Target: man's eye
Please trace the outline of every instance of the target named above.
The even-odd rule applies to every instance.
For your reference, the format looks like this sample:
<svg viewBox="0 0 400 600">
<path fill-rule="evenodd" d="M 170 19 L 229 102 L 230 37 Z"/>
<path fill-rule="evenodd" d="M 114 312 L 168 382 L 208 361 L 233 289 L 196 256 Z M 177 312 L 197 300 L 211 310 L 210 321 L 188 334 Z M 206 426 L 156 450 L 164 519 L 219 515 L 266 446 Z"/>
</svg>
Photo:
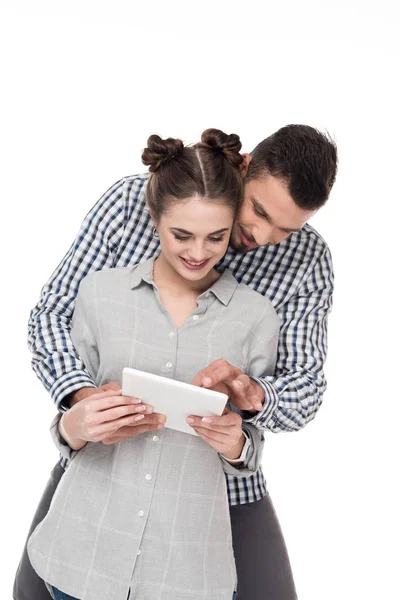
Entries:
<svg viewBox="0 0 400 600">
<path fill-rule="evenodd" d="M 265 218 L 265 214 L 261 212 L 255 207 L 253 207 L 254 213 L 258 216 L 262 218 Z"/>
<path fill-rule="evenodd" d="M 190 237 L 186 236 L 187 237 L 183 236 L 174 235 L 175 239 L 181 242 L 184 242 L 190 239 Z"/>
<path fill-rule="evenodd" d="M 210 237 L 209 240 L 216 243 L 218 242 L 222 242 L 223 241 L 223 237 L 218 237 L 220 238 L 214 237 Z"/>
</svg>

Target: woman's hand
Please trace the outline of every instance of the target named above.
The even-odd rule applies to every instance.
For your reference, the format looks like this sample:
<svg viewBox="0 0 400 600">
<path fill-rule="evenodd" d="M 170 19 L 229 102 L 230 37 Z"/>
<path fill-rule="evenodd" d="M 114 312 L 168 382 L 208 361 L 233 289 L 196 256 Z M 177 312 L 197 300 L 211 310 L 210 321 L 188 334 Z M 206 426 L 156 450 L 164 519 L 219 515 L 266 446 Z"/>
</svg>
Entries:
<svg viewBox="0 0 400 600">
<path fill-rule="evenodd" d="M 135 426 L 140 425 L 145 416 L 153 414 L 153 407 L 142 403 L 139 399 L 122 395 L 122 390 L 109 389 L 109 390 L 96 392 L 73 405 L 62 417 L 59 424 L 59 430 L 62 436 L 75 451 L 84 447 L 88 441 L 97 442 L 112 438 L 116 431 L 125 426 Z M 143 431 L 141 427 L 140 431 L 133 429 L 130 437 Z M 158 419 L 154 426 L 148 426 L 155 429 L 158 424 Z"/>
<path fill-rule="evenodd" d="M 203 418 L 196 416 L 187 417 L 187 421 L 201 438 L 225 457 L 231 460 L 235 460 L 240 457 L 245 442 L 245 438 L 242 431 L 242 418 L 236 413 L 225 409 L 223 415 L 218 417 L 207 417 Z"/>
</svg>

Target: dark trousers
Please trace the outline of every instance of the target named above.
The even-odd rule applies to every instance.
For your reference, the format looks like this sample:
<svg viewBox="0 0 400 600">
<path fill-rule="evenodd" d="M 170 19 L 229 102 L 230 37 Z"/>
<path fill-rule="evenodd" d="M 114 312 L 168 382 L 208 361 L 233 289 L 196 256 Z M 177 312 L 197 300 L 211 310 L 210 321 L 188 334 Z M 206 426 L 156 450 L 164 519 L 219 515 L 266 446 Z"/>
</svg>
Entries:
<svg viewBox="0 0 400 600">
<path fill-rule="evenodd" d="M 297 600 L 289 559 L 280 526 L 269 495 L 260 500 L 249 504 L 230 507 L 234 550 L 238 576 L 238 593 L 237 600 Z M 52 600 L 44 583 L 37 575 L 30 564 L 25 546 L 15 579 L 13 593 L 14 600 Z M 55 490 L 64 472 L 59 463 L 54 468 L 38 507 L 29 531 L 28 538 L 47 513 Z"/>
</svg>

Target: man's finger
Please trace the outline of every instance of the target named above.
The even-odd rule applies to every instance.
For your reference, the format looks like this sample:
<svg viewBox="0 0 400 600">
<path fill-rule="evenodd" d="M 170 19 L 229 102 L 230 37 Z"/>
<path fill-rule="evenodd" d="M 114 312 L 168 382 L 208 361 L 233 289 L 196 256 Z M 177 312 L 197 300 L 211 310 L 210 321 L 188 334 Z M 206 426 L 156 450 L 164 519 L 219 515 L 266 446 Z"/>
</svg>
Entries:
<svg viewBox="0 0 400 600">
<path fill-rule="evenodd" d="M 249 377 L 245 374 L 244 373 L 240 373 L 232 380 L 231 384 L 234 389 L 236 393 L 246 393 L 248 390 L 250 386 L 251 381 Z"/>
<path fill-rule="evenodd" d="M 252 406 L 254 410 L 258 411 L 262 410 L 262 406 L 264 398 L 264 392 L 258 383 L 257 383 L 246 375 L 238 376 L 233 382 L 231 386 L 234 390 L 236 395 L 244 402 L 246 402 Z"/>
<path fill-rule="evenodd" d="M 240 373 L 240 370 L 223 359 L 218 359 L 199 372 L 193 380 L 191 384 L 201 386 L 210 387 L 220 382 L 234 378 Z"/>
<path fill-rule="evenodd" d="M 202 383 L 203 387 L 212 387 L 222 382 L 229 384 L 231 382 L 236 378 L 240 372 L 236 367 L 234 367 L 228 363 L 226 363 L 216 368 L 211 372 L 207 372 L 203 374 Z"/>
</svg>

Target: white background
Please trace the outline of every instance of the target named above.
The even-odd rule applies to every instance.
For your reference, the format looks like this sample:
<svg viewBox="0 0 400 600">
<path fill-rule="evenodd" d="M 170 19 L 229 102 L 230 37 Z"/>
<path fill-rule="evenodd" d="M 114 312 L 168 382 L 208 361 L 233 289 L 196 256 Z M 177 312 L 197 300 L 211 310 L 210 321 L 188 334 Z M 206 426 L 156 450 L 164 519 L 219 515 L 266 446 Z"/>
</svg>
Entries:
<svg viewBox="0 0 400 600">
<path fill-rule="evenodd" d="M 340 155 L 340 172 L 329 203 L 312 221 L 331 246 L 336 270 L 336 295 L 329 328 L 328 391 L 316 420 L 297 434 L 268 435 L 263 467 L 287 542 L 300 600 L 398 599 L 399 529 L 398 457 L 399 393 L 398 265 L 399 189 L 399 54 L 395 2 L 256 2 L 218 1 L 188 2 L 66 1 L 3 2 L 0 31 L 1 81 L 1 341 L 2 393 L 1 598 L 11 598 L 12 582 L 28 527 L 57 455 L 47 430 L 54 411 L 52 401 L 32 372 L 26 344 L 26 325 L 30 309 L 38 300 L 40 289 L 69 247 L 85 214 L 110 185 L 125 175 L 141 172 L 140 154 L 149 134 L 154 132 L 194 142 L 207 126 L 241 134 L 245 152 L 279 127 L 289 123 L 305 123 L 329 130 L 336 138 Z"/>
</svg>

